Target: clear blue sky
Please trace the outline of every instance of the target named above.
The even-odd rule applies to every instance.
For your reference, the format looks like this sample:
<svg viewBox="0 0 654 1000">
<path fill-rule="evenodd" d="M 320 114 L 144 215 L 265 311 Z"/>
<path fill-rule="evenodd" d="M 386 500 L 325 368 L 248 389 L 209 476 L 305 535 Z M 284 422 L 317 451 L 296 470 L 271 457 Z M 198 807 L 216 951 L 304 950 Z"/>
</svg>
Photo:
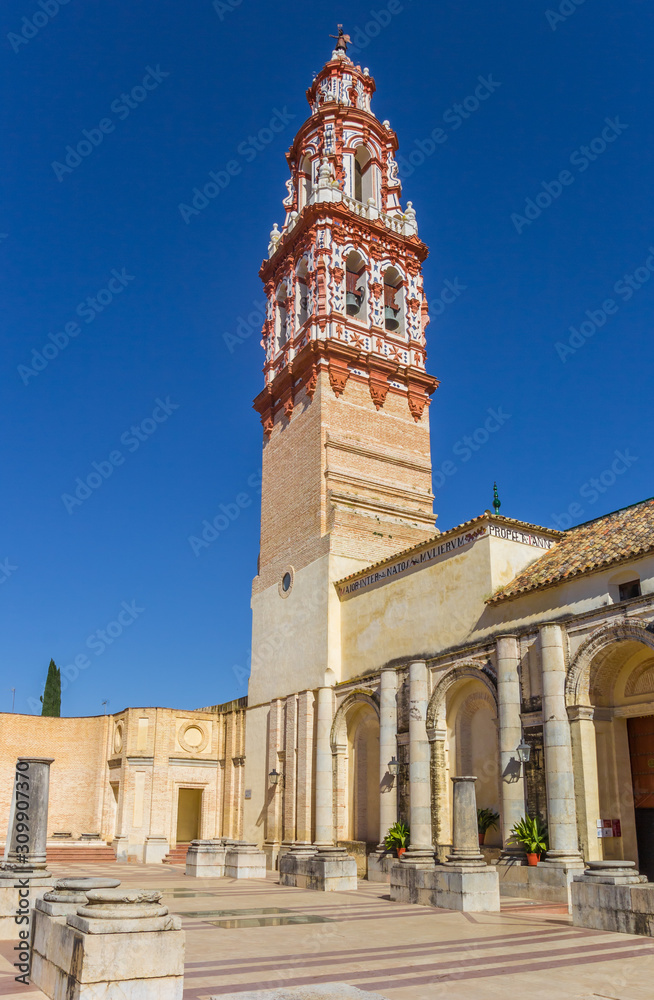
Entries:
<svg viewBox="0 0 654 1000">
<path fill-rule="evenodd" d="M 82 669 L 63 696 L 62 714 L 91 714 L 143 704 L 198 707 L 245 694 L 250 638 L 249 594 L 257 557 L 261 428 L 250 402 L 262 386 L 259 332 L 246 319 L 263 297 L 257 273 L 273 222 L 281 222 L 287 147 L 309 110 L 303 93 L 332 50 L 329 34 L 340 20 L 364 47 L 356 57 L 376 78 L 375 112 L 398 131 L 405 196 L 416 206 L 421 236 L 432 249 L 425 268 L 425 289 L 436 311 L 429 329 L 429 369 L 443 380 L 431 409 L 434 466 L 455 473 L 436 476 L 438 527 L 448 528 L 489 508 L 496 478 L 505 514 L 550 526 L 573 505 L 575 524 L 652 495 L 652 341 L 654 220 L 652 206 L 653 11 L 640 0 L 588 0 L 567 16 L 547 14 L 547 2 L 455 0 L 360 3 L 254 2 L 164 4 L 150 0 L 93 4 L 70 0 L 51 18 L 35 0 L 5 0 L 1 17 L 4 150 L 0 247 L 3 294 L 1 660 L 0 710 L 9 710 L 14 686 L 17 711 L 26 712 L 41 693 L 50 656 L 63 668 L 81 656 Z M 232 159 L 241 169 L 213 201 L 186 222 L 178 208 Z M 223 506 L 238 515 L 212 544 L 195 555 L 188 541 Z M 288 122 L 255 152 L 249 143 L 278 111 Z M 93 472 L 99 484 L 81 504 L 61 499 Z M 437 305 L 446 281 L 461 291 L 452 304 Z M 501 414 L 503 425 L 489 434 L 484 428 L 490 408 Z M 230 352 L 223 335 L 252 331 Z M 239 493 L 251 503 L 230 508 Z"/>
</svg>

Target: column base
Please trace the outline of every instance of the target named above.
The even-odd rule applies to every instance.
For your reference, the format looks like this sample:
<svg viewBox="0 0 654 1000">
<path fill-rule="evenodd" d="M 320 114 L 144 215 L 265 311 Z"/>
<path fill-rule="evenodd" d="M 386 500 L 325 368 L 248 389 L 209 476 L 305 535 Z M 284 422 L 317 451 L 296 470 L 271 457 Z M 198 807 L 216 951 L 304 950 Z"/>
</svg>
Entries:
<svg viewBox="0 0 654 1000">
<path fill-rule="evenodd" d="M 402 858 L 399 860 L 398 864 L 409 867 L 420 868 L 435 868 L 435 857 L 433 845 L 415 845 L 408 848 Z"/>
<path fill-rule="evenodd" d="M 487 867 L 486 861 L 482 853 L 475 852 L 455 851 L 447 856 L 447 860 L 445 864 L 448 866 L 461 866 L 467 869 L 473 867 L 477 868 L 482 867 Z"/>
<path fill-rule="evenodd" d="M 315 855 L 318 849 L 310 842 L 300 841 L 295 841 L 291 847 L 289 853 L 291 853 L 295 856 L 308 857 Z"/>
<path fill-rule="evenodd" d="M 223 877 L 225 873 L 225 862 L 226 848 L 221 838 L 213 840 L 198 840 L 192 841 L 186 856 L 185 869 L 185 875 L 191 877 Z"/>
<path fill-rule="evenodd" d="M 314 854 L 290 851 L 280 859 L 280 885 L 310 889 L 317 891 L 351 891 L 357 889 L 357 868 L 355 859 L 349 856 L 346 850 L 332 845 L 314 845 Z"/>
<path fill-rule="evenodd" d="M 24 890 L 18 884 L 18 880 L 29 882 L 28 888 L 29 896 L 29 923 L 22 926 L 30 931 L 35 902 L 54 886 L 51 873 L 41 870 L 24 870 L 22 865 L 18 871 L 13 867 L 4 862 L 0 867 L 0 941 L 17 941 L 19 927 L 16 922 L 16 915 L 20 904 L 19 892 Z"/>
<path fill-rule="evenodd" d="M 471 912 L 498 912 L 500 908 L 499 879 L 495 866 L 456 864 L 439 865 L 429 869 L 400 864 L 393 865 L 391 872 L 390 896 L 393 901 Z"/>
<path fill-rule="evenodd" d="M 117 862 L 128 862 L 128 839 L 127 835 L 118 835 L 113 838 L 112 846 L 115 852 Z"/>
<path fill-rule="evenodd" d="M 237 879 L 248 878 L 266 878 L 266 854 L 254 844 L 242 842 L 226 846 L 224 876 Z"/>
<path fill-rule="evenodd" d="M 584 870 L 585 863 L 581 854 L 575 851 L 548 850 L 543 861 L 539 862 L 538 867 L 543 866 L 547 866 L 568 869 L 576 868 Z"/>
<path fill-rule="evenodd" d="M 169 843 L 167 837 L 147 836 L 145 842 L 144 847 L 143 860 L 145 864 L 154 864 L 161 863 L 169 851 Z"/>
<path fill-rule="evenodd" d="M 571 886 L 571 908 L 573 925 L 608 931 L 636 934 L 654 937 L 654 884 L 647 881 L 645 876 L 639 876 L 637 869 L 628 862 L 595 862 L 585 874 L 574 876 Z"/>
</svg>

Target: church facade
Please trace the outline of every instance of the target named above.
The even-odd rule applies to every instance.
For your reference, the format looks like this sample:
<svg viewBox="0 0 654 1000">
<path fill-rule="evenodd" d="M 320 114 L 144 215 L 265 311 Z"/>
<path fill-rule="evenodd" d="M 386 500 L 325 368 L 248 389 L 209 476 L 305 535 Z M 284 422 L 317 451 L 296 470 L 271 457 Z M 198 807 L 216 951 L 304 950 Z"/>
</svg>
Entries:
<svg viewBox="0 0 654 1000">
<path fill-rule="evenodd" d="M 563 532 L 502 516 L 498 507 L 447 531 L 436 530 L 431 476 L 429 402 L 439 383 L 426 369 L 428 310 L 421 269 L 427 254 L 412 205 L 403 201 L 396 160 L 397 136 L 373 111 L 374 78 L 350 60 L 342 41 L 307 92 L 310 112 L 287 155 L 290 172 L 282 226 L 274 225 L 261 273 L 266 295 L 264 387 L 254 403 L 263 427 L 261 547 L 252 593 L 252 666 L 247 699 L 194 712 L 147 708 L 94 719 L 46 719 L 4 714 L 0 810 L 7 815 L 11 770 L 18 755 L 52 756 L 50 833 L 98 833 L 124 858 L 153 863 L 193 837 L 238 836 L 263 846 L 272 869 L 286 850 L 344 843 L 361 858 L 380 858 L 386 831 L 399 818 L 411 826 L 409 857 L 445 856 L 451 841 L 451 776 L 476 775 L 477 805 L 501 814 L 485 842 L 502 860 L 513 824 L 525 815 L 540 815 L 549 828 L 548 864 L 575 868 L 586 860 L 631 858 L 654 879 L 654 500 L 648 500 Z M 519 744 L 530 746 L 529 761 L 520 761 Z"/>
<path fill-rule="evenodd" d="M 502 822 L 486 841 L 505 847 L 513 824 L 527 813 L 540 814 L 550 827 L 550 860 L 572 865 L 588 858 L 644 858 L 654 833 L 654 770 L 638 773 L 646 745 L 654 752 L 654 503 L 646 502 L 563 534 L 487 512 L 443 534 L 435 531 L 429 444 L 429 398 L 439 383 L 425 369 L 428 315 L 421 266 L 427 254 L 410 201 L 402 208 L 394 131 L 372 113 L 373 79 L 338 47 L 307 93 L 311 112 L 287 154 L 290 173 L 283 226 L 274 226 L 262 272 L 269 308 L 263 330 L 265 388 L 255 401 L 264 429 L 261 553 L 253 590 L 253 656 L 246 725 L 244 836 L 264 845 L 272 866 L 293 845 L 344 843 L 375 847 L 398 817 L 411 824 L 411 850 L 444 854 L 451 841 L 451 780 L 453 774 L 476 774 L 478 806 L 500 812 Z M 521 764 L 516 750 L 524 737 L 532 748 L 528 764 Z M 600 820 L 611 820 L 612 837 L 597 837 Z"/>
</svg>

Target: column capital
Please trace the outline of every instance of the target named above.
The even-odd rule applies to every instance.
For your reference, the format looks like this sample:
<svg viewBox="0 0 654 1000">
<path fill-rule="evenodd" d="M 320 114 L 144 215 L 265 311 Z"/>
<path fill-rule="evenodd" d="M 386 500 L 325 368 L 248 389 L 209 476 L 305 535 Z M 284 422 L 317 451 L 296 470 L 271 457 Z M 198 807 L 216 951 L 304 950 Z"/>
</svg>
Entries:
<svg viewBox="0 0 654 1000">
<path fill-rule="evenodd" d="M 447 731 L 444 729 L 433 727 L 427 727 L 427 736 L 430 743 L 438 741 L 445 742 L 447 735 Z"/>
<path fill-rule="evenodd" d="M 570 722 L 584 720 L 592 721 L 595 717 L 595 706 L 577 705 L 567 707 L 567 713 Z"/>
<path fill-rule="evenodd" d="M 555 629 L 563 634 L 565 630 L 563 623 L 556 621 L 551 621 L 547 622 L 543 622 L 538 625 L 539 632 L 542 636 L 547 630 L 551 630 Z"/>
</svg>

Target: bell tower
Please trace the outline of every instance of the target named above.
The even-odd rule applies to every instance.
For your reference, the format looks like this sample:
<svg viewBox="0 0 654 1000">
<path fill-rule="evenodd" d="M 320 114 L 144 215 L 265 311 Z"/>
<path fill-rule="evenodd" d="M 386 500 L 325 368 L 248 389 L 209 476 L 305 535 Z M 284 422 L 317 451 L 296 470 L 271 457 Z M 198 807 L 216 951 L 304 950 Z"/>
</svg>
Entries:
<svg viewBox="0 0 654 1000">
<path fill-rule="evenodd" d="M 425 371 L 425 332 L 429 321 L 421 268 L 429 250 L 418 236 L 416 214 L 410 201 L 403 209 L 395 154 L 399 142 L 388 121 L 379 122 L 370 107 L 376 84 L 367 70 L 351 62 L 342 31 L 333 54 L 306 93 L 311 112 L 286 155 L 290 171 L 283 223 L 271 231 L 267 257 L 260 270 L 268 303 L 263 332 L 265 386 L 253 403 L 264 425 L 260 565 L 253 586 L 253 636 L 250 705 L 340 680 L 340 627 L 334 581 L 435 534 L 427 405 L 439 382 Z"/>
</svg>

